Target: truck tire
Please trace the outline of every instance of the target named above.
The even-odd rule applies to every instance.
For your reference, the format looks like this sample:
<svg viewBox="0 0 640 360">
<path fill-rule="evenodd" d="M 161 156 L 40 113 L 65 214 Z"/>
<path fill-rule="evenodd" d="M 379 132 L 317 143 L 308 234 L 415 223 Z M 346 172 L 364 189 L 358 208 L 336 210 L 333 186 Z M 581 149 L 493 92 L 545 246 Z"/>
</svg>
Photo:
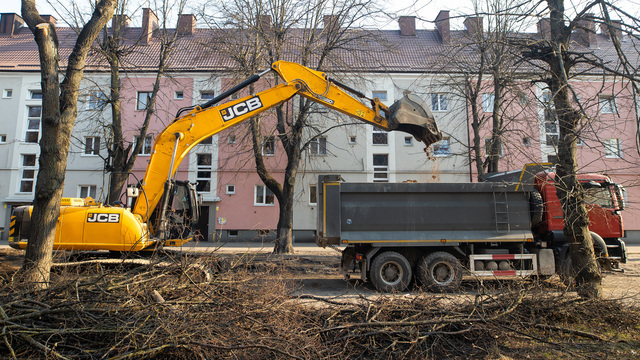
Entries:
<svg viewBox="0 0 640 360">
<path fill-rule="evenodd" d="M 400 292 L 406 290 L 412 278 L 412 273 L 410 264 L 404 256 L 394 251 L 388 251 L 378 254 L 372 261 L 370 269 L 370 277 L 373 284 L 379 291 L 388 292 Z"/>
<path fill-rule="evenodd" d="M 429 291 L 440 292 L 450 292 L 456 290 L 460 285 L 462 277 L 462 267 L 458 259 L 450 253 L 441 251 L 432 253 L 422 258 L 419 264 L 417 276 L 421 283 L 426 286 Z"/>
<path fill-rule="evenodd" d="M 543 220 L 544 206 L 543 200 L 541 194 L 535 190 L 530 193 L 530 201 L 531 223 L 532 226 L 536 226 L 540 224 Z"/>
</svg>

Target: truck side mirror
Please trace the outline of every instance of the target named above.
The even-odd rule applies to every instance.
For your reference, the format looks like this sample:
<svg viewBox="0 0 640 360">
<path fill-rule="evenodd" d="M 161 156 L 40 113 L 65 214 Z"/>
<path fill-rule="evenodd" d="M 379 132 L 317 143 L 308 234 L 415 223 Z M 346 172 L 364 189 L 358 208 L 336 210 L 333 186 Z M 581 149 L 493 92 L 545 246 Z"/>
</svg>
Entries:
<svg viewBox="0 0 640 360">
<path fill-rule="evenodd" d="M 618 209 L 620 210 L 624 210 L 626 206 L 625 194 L 625 190 L 623 186 L 615 183 L 614 187 L 617 203 L 618 201 Z"/>
</svg>

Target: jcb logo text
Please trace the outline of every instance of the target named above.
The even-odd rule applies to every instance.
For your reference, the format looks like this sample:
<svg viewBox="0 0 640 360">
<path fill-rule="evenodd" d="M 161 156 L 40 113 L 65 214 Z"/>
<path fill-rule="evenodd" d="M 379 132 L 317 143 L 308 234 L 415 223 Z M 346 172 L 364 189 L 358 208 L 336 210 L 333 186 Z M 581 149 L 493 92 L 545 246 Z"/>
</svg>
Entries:
<svg viewBox="0 0 640 360">
<path fill-rule="evenodd" d="M 120 219 L 120 214 L 114 213 L 90 213 L 87 218 L 87 222 L 94 223 L 118 223 Z"/>
<path fill-rule="evenodd" d="M 263 107 L 263 105 L 259 97 L 257 96 L 252 98 L 229 107 L 220 110 L 220 114 L 225 122 L 233 119 L 237 117 Z"/>
</svg>

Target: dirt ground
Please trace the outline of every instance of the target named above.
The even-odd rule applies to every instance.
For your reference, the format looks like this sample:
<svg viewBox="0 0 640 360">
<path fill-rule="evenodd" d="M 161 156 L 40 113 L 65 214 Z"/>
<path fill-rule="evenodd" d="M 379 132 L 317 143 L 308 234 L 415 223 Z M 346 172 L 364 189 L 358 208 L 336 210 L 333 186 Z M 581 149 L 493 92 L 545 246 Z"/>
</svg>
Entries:
<svg viewBox="0 0 640 360">
<path fill-rule="evenodd" d="M 190 247 L 185 250 L 196 256 L 205 256 L 212 253 L 229 261 L 250 263 L 252 268 L 268 271 L 273 278 L 282 277 L 286 280 L 293 280 L 296 288 L 294 295 L 305 295 L 346 299 L 364 296 L 373 296 L 377 294 L 374 287 L 370 283 L 366 283 L 353 279 L 346 281 L 339 271 L 340 253 L 332 249 L 323 249 L 311 247 L 298 247 L 295 254 L 282 256 L 270 254 L 271 248 L 266 246 L 249 248 L 233 247 Z M 603 285 L 606 298 L 624 298 L 634 302 L 640 303 L 640 246 L 629 246 L 628 251 L 628 258 L 627 263 L 621 265 L 623 272 L 608 272 L 604 273 Z M 5 247 L 0 247 L 0 274 L 11 273 L 19 269 L 22 263 L 24 252 Z M 463 282 L 461 293 L 473 293 L 478 284 L 475 279 L 468 279 Z M 409 296 L 421 291 L 414 287 L 397 296 Z M 482 282 L 491 286 L 493 280 L 489 279 Z"/>
</svg>

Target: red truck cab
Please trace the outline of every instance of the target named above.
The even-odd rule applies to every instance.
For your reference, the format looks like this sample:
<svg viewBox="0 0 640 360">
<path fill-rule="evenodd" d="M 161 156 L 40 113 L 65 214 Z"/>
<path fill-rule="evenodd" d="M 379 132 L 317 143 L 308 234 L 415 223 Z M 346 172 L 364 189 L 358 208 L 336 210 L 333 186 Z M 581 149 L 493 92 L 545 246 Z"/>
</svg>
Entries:
<svg viewBox="0 0 640 360">
<path fill-rule="evenodd" d="M 584 198 L 589 217 L 589 230 L 603 239 L 606 245 L 608 256 L 614 259 L 625 261 L 624 250 L 624 243 L 620 238 L 624 237 L 623 221 L 620 211 L 624 209 L 623 187 L 614 183 L 609 176 L 598 174 L 579 174 L 578 179 L 585 193 Z M 543 171 L 536 174 L 534 181 L 534 187 L 540 194 L 544 203 L 543 221 L 538 226 L 538 234 L 555 233 L 558 237 L 564 228 L 562 207 L 556 193 L 555 182 L 555 172 Z M 598 239 L 594 239 L 597 245 Z"/>
</svg>

